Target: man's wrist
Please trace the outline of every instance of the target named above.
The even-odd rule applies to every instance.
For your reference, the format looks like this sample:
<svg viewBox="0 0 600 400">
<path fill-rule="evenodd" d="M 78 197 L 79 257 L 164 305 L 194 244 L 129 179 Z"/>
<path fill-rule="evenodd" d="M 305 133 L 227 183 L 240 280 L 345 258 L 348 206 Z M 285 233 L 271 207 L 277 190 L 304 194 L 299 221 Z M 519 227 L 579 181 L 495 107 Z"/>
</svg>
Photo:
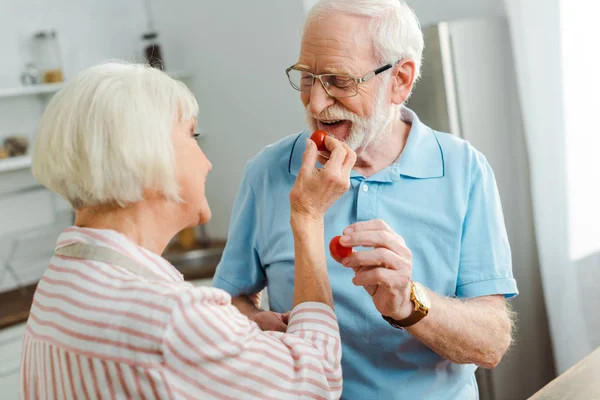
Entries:
<svg viewBox="0 0 600 400">
<path fill-rule="evenodd" d="M 431 307 L 431 298 L 427 289 L 418 283 L 410 281 L 409 300 L 404 302 L 402 305 L 402 309 L 392 315 L 386 316 L 382 317 L 393 326 L 401 329 L 412 326 L 420 321 L 427 316 Z"/>
<path fill-rule="evenodd" d="M 263 311 L 259 306 L 261 305 L 255 301 L 258 296 L 254 295 L 241 295 L 238 297 L 234 297 L 232 300 L 232 304 L 243 314 L 250 320 L 254 321 L 254 317 L 259 313 Z"/>
<path fill-rule="evenodd" d="M 414 302 L 411 300 L 410 291 L 407 299 L 403 304 L 401 308 L 395 315 L 391 315 L 390 317 L 396 320 L 402 320 L 408 318 L 415 310 L 416 306 Z"/>
</svg>

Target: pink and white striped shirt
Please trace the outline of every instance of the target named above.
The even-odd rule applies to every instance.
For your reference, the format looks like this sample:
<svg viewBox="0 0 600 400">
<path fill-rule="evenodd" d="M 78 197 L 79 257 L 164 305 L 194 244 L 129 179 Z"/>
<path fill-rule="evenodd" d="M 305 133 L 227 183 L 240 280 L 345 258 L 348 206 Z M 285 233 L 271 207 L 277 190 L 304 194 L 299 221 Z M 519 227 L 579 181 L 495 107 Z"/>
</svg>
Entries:
<svg viewBox="0 0 600 400">
<path fill-rule="evenodd" d="M 321 399 L 340 398 L 342 388 L 340 336 L 335 315 L 329 307 L 319 303 L 303 303 L 292 310 L 287 333 L 261 331 L 256 324 L 238 312 L 227 293 L 215 288 L 198 288 L 184 281 L 180 273 L 163 258 L 142 248 L 115 231 L 70 227 L 59 237 L 57 248 L 76 243 L 86 243 L 113 249 L 146 266 L 163 281 L 146 279 L 118 266 L 107 263 L 55 256 L 37 287 L 24 338 L 21 371 L 21 399 L 171 399 L 291 399 L 300 398 Z"/>
</svg>

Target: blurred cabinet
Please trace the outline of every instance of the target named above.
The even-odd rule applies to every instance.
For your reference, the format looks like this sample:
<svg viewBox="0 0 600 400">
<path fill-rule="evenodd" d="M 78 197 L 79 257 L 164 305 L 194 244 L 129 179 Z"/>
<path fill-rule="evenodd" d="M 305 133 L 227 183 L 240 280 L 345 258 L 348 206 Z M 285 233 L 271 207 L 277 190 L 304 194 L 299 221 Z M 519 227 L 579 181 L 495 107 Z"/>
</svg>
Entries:
<svg viewBox="0 0 600 400">
<path fill-rule="evenodd" d="M 15 400 L 19 398 L 18 393 L 19 375 L 22 340 L 26 325 L 22 324 L 5 329 L 0 330 L 0 388 L 1 398 L 7 400 Z"/>
</svg>

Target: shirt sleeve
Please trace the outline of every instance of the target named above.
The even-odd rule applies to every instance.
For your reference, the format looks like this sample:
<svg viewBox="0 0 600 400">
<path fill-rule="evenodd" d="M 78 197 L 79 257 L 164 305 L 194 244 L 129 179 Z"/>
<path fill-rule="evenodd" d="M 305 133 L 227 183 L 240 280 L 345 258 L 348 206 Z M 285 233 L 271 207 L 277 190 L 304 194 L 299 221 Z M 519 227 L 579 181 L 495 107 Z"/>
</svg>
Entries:
<svg viewBox="0 0 600 400">
<path fill-rule="evenodd" d="M 273 399 L 296 398 L 314 398 L 337 399 L 341 396 L 342 386 L 340 337 L 336 317 L 330 307 L 320 303 L 304 303 L 292 309 L 287 333 L 261 331 L 256 324 L 238 312 L 230 303 L 230 298 L 225 292 L 209 289 L 222 294 L 218 301 L 204 301 L 197 296 L 192 300 L 180 303 L 175 309 L 164 338 L 163 352 L 166 363 L 174 375 L 176 390 L 183 392 L 183 397 L 198 398 L 212 397 L 232 399 L 249 398 Z"/>
<path fill-rule="evenodd" d="M 499 195 L 493 172 L 489 164 L 483 155 L 476 153 L 466 214 L 463 224 L 458 278 L 456 295 L 461 298 L 470 298 L 491 295 L 501 294 L 508 298 L 518 294 L 516 283 L 513 277 L 510 245 L 508 239 Z"/>
<path fill-rule="evenodd" d="M 213 278 L 213 286 L 226 291 L 232 296 L 251 295 L 258 293 L 266 286 L 266 274 L 258 256 L 256 232 L 257 218 L 256 214 L 257 210 L 256 197 L 249 181 L 249 172 L 251 161 L 245 167 L 242 181 L 234 203 L 228 234 L 227 242 L 222 256 Z"/>
</svg>

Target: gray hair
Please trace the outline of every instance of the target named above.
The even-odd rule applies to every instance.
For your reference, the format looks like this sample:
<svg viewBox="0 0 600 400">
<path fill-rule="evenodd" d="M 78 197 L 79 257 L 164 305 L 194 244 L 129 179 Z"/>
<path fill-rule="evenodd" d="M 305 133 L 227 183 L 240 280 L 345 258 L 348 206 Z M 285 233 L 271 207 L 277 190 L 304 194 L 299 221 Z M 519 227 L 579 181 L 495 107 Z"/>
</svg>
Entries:
<svg viewBox="0 0 600 400">
<path fill-rule="evenodd" d="M 416 66 L 416 74 L 415 81 L 420 77 L 424 40 L 419 21 L 410 7 L 402 0 L 320 0 L 309 11 L 305 25 L 305 29 L 315 19 L 326 17 L 338 12 L 353 15 L 369 17 L 371 19 L 369 27 L 378 62 L 383 64 L 401 59 L 410 59 L 414 61 Z"/>
<path fill-rule="evenodd" d="M 32 170 L 35 178 L 45 186 L 67 200 L 77 209 L 91 206 L 111 204 L 125 205 L 143 200 L 144 189 L 155 190 L 172 199 L 179 201 L 172 141 L 173 126 L 176 121 L 187 121 L 197 116 L 198 105 L 193 95 L 184 84 L 173 79 L 163 72 L 145 65 L 116 62 L 108 62 L 90 68 L 81 73 L 54 96 L 43 114 L 34 149 Z"/>
</svg>

